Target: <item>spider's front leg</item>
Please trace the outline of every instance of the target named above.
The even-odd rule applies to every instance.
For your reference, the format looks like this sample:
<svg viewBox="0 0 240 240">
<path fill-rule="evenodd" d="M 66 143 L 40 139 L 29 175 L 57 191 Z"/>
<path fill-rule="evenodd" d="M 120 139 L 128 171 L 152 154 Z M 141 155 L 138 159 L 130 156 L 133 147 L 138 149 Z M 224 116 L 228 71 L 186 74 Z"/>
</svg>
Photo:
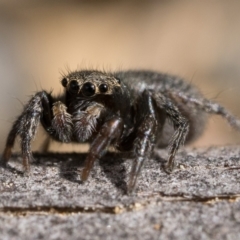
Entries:
<svg viewBox="0 0 240 240">
<path fill-rule="evenodd" d="M 96 137 L 92 143 L 90 147 L 89 153 L 85 161 L 85 165 L 82 172 L 81 177 L 82 181 L 84 181 L 87 179 L 95 161 L 96 160 L 100 159 L 106 152 L 110 144 L 111 144 L 119 139 L 122 133 L 123 129 L 123 123 L 122 119 L 118 117 L 115 117 L 111 119 L 104 123 Z"/>
<path fill-rule="evenodd" d="M 31 143 L 32 139 L 35 137 L 40 120 L 41 120 L 43 126 L 50 135 L 55 135 L 59 132 L 56 131 L 56 119 L 59 119 L 61 112 L 61 108 L 58 107 L 59 111 L 56 111 L 52 113 L 51 104 L 53 100 L 50 94 L 49 94 L 44 91 L 35 94 L 30 100 L 25 107 L 22 114 L 20 115 L 14 123 L 6 141 L 6 145 L 5 149 L 3 153 L 2 160 L 3 164 L 6 164 L 11 156 L 12 149 L 14 145 L 16 137 L 19 135 L 21 140 L 21 147 L 23 160 L 23 164 L 25 171 L 29 171 L 29 162 L 32 158 Z M 55 109 L 58 105 L 54 105 Z"/>
</svg>

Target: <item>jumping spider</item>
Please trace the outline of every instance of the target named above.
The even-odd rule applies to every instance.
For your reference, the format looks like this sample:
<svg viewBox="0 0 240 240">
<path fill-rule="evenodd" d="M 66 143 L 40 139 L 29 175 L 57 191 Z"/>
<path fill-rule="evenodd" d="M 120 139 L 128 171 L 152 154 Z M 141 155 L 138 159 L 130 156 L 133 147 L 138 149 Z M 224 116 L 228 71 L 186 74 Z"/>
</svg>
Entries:
<svg viewBox="0 0 240 240">
<path fill-rule="evenodd" d="M 207 113 L 220 115 L 228 121 L 231 126 L 240 129 L 240 122 L 223 107 L 202 97 L 198 90 L 178 77 L 150 71 L 126 71 L 110 73 L 93 70 L 71 72 L 62 78 L 61 83 L 65 89 L 63 95 L 56 97 L 45 91 L 37 92 L 26 105 L 22 113 L 14 123 L 6 141 L 6 145 L 3 155 L 3 161 L 6 165 L 11 155 L 11 150 L 14 144 L 16 136 L 20 135 L 24 170 L 29 170 L 29 162 L 32 158 L 31 141 L 35 136 L 40 121 L 49 135 L 54 139 L 61 142 L 91 142 L 90 149 L 81 176 L 83 182 L 87 179 L 95 161 L 103 157 L 111 144 L 119 151 L 131 151 L 134 156 L 128 187 L 129 193 L 134 190 L 138 176 L 145 160 L 150 158 L 155 146 L 162 147 L 169 146 L 169 155 L 166 170 L 170 173 L 174 167 L 174 157 L 180 146 L 193 140 L 201 134 L 205 125 Z"/>
</svg>

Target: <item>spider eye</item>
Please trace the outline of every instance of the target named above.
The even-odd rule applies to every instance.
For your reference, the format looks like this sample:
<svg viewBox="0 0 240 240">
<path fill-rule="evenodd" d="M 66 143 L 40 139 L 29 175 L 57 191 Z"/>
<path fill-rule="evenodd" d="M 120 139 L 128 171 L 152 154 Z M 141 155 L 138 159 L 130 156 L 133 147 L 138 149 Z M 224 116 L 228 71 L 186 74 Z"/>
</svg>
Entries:
<svg viewBox="0 0 240 240">
<path fill-rule="evenodd" d="M 95 93 L 95 85 L 90 82 L 87 82 L 83 84 L 81 91 L 83 95 L 89 97 L 94 95 Z"/>
<path fill-rule="evenodd" d="M 77 81 L 76 80 L 72 80 L 70 83 L 69 88 L 71 92 L 76 93 L 79 91 L 79 86 Z"/>
<path fill-rule="evenodd" d="M 108 85 L 103 83 L 103 85 L 102 83 L 99 87 L 99 91 L 102 93 L 104 93 L 108 91 Z"/>
<path fill-rule="evenodd" d="M 63 78 L 61 82 L 62 86 L 65 87 L 66 87 L 68 82 L 67 78 Z"/>
</svg>

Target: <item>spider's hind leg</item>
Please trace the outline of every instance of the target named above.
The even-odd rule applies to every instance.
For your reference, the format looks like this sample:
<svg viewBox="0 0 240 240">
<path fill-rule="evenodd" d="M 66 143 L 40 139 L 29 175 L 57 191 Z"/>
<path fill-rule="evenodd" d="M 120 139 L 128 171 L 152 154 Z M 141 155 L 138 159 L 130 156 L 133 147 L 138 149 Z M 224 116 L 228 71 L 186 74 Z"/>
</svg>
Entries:
<svg viewBox="0 0 240 240">
<path fill-rule="evenodd" d="M 175 93 L 177 94 L 173 94 L 178 98 L 181 99 L 183 103 L 189 103 L 193 104 L 196 108 L 200 109 L 205 112 L 210 114 L 214 114 L 222 116 L 223 118 L 227 120 L 227 121 L 231 126 L 239 131 L 240 131 L 240 120 L 231 113 L 226 109 L 224 107 L 217 103 L 204 98 L 195 98 L 191 96 L 188 96 L 182 93 Z"/>
</svg>

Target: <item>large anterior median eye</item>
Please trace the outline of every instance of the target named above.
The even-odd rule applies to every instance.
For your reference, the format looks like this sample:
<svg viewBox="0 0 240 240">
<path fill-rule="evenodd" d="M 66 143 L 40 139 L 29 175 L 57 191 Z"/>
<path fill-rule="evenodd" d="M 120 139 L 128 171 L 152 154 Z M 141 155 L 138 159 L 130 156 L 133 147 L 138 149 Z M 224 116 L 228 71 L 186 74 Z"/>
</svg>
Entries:
<svg viewBox="0 0 240 240">
<path fill-rule="evenodd" d="M 95 85 L 90 82 L 85 82 L 87 83 L 84 83 L 81 89 L 81 91 L 83 95 L 89 97 L 89 96 L 93 96 L 95 93 Z"/>
</svg>

